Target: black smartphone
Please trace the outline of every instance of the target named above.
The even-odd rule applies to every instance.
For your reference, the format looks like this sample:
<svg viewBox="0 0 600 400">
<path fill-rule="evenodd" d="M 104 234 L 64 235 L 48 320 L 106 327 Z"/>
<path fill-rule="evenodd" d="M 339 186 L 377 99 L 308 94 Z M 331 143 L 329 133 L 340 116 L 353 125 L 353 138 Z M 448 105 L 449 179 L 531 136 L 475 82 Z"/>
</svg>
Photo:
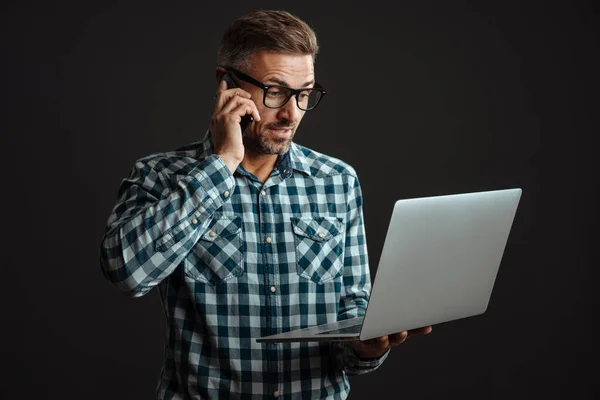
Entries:
<svg viewBox="0 0 600 400">
<path fill-rule="evenodd" d="M 253 119 L 252 115 L 246 114 L 248 115 L 243 116 L 240 123 L 242 132 L 242 136 L 246 136 L 246 134 L 249 128 L 253 121 Z M 235 83 L 234 81 L 228 73 L 224 73 L 222 80 L 226 81 L 228 89 L 234 88 L 238 87 Z"/>
</svg>

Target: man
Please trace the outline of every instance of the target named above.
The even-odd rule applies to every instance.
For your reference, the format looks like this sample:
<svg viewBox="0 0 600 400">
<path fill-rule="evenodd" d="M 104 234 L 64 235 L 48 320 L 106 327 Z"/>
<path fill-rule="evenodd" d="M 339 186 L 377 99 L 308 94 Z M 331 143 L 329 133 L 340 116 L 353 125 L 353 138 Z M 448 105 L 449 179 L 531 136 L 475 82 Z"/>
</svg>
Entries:
<svg viewBox="0 0 600 400">
<path fill-rule="evenodd" d="M 307 24 L 284 11 L 255 11 L 240 18 L 231 25 L 222 39 L 216 72 L 219 85 L 209 131 L 202 140 L 171 152 L 156 154 L 138 160 L 129 177 L 123 181 L 102 242 L 101 263 L 106 277 L 124 293 L 137 298 L 158 287 L 169 329 L 165 347 L 165 360 L 157 390 L 158 399 L 293 398 L 344 399 L 349 393 L 348 375 L 366 373 L 380 367 L 391 347 L 400 344 L 411 334 L 429 333 L 431 327 L 363 342 L 268 344 L 256 343 L 256 337 L 364 315 L 371 286 L 363 221 L 361 190 L 355 171 L 346 163 L 295 144 L 292 140 L 305 113 L 317 106 L 326 92 L 315 82 L 314 63 L 318 48 L 315 34 Z M 241 124 L 250 115 L 254 120 L 243 136 Z"/>
</svg>

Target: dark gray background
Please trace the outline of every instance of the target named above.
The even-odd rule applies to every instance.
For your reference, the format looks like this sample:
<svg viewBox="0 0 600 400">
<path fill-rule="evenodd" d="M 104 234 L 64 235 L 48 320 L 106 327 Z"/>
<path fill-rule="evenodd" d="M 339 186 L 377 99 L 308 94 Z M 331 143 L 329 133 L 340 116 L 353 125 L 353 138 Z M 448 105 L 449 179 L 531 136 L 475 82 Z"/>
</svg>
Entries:
<svg viewBox="0 0 600 400">
<path fill-rule="evenodd" d="M 160 367 L 165 326 L 156 292 L 136 300 L 124 297 L 103 278 L 99 265 L 99 243 L 120 182 L 138 158 L 156 151 L 168 150 L 201 138 L 210 118 L 215 87 L 214 59 L 221 34 L 232 19 L 254 8 L 286 8 L 315 27 L 322 50 L 316 61 L 317 79 L 330 91 L 318 109 L 307 115 L 297 134 L 297 142 L 345 160 L 355 167 L 364 189 L 365 215 L 373 277 L 394 201 L 401 198 L 515 187 L 524 191 L 488 310 L 484 315 L 437 326 L 430 336 L 413 339 L 394 351 L 379 371 L 352 379 L 352 399 L 382 398 L 461 399 L 591 399 L 598 395 L 597 341 L 591 324 L 597 315 L 597 257 L 598 170 L 592 138 L 598 135 L 599 53 L 597 7 L 590 2 L 577 4 L 446 2 L 339 2 L 216 2 L 207 6 L 195 1 L 157 4 L 106 2 L 23 2 L 1 5 L 2 85 L 3 222 L 2 295 L 2 398 L 152 399 Z"/>
</svg>

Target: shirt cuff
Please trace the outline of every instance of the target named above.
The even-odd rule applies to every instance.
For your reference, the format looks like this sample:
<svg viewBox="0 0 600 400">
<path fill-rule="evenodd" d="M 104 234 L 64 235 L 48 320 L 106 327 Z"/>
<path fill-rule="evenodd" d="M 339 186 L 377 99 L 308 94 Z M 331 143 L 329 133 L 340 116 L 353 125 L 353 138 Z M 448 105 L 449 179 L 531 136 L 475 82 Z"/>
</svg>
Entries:
<svg viewBox="0 0 600 400">
<path fill-rule="evenodd" d="M 352 351 L 353 355 L 354 359 L 355 358 L 357 363 L 365 363 L 365 365 L 371 365 L 375 363 L 381 364 L 387 357 L 391 349 L 392 348 L 388 348 L 381 356 L 373 358 L 369 358 L 361 357 L 352 347 L 348 346 L 350 348 L 348 349 Z"/>
<path fill-rule="evenodd" d="M 211 215 L 225 203 L 230 197 L 233 192 L 235 185 L 235 180 L 229 169 L 223 160 L 216 155 L 211 155 L 198 164 L 190 173 L 194 180 L 195 186 L 199 186 L 206 194 L 204 201 L 209 200 L 208 203 L 203 202 L 203 212 L 207 215 Z"/>
<path fill-rule="evenodd" d="M 372 359 L 367 359 L 359 357 L 350 345 L 339 343 L 336 347 L 341 347 L 341 354 L 340 352 L 343 368 L 348 375 L 359 375 L 368 373 L 373 371 L 380 367 L 388 356 L 390 351 L 390 348 L 380 357 Z"/>
</svg>

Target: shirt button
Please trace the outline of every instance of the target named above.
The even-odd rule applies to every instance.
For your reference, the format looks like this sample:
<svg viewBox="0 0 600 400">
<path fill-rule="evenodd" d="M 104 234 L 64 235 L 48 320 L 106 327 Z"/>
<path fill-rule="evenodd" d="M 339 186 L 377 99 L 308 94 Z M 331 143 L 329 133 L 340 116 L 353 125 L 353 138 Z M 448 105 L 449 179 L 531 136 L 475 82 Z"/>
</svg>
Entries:
<svg viewBox="0 0 600 400">
<path fill-rule="evenodd" d="M 324 236 L 324 233 L 320 231 L 318 233 L 317 231 L 317 236 L 321 238 L 325 237 Z"/>
<path fill-rule="evenodd" d="M 225 191 L 223 194 L 223 196 L 227 198 L 227 196 L 228 198 L 230 194 L 229 191 Z"/>
<path fill-rule="evenodd" d="M 275 286 L 271 286 L 270 291 L 271 289 L 271 292 L 275 293 L 276 291 L 276 287 Z"/>
<path fill-rule="evenodd" d="M 274 398 L 275 397 L 279 397 L 279 393 L 280 392 L 276 391 L 274 392 L 273 393 Z"/>
<path fill-rule="evenodd" d="M 266 191 L 262 190 L 261 193 L 264 197 L 266 195 Z"/>
<path fill-rule="evenodd" d="M 288 174 L 289 172 L 288 168 L 287 170 L 286 168 L 284 171 L 284 174 Z"/>
<path fill-rule="evenodd" d="M 191 224 L 195 224 L 194 225 L 198 223 L 198 220 L 195 218 L 193 218 L 191 222 L 193 223 Z"/>
<path fill-rule="evenodd" d="M 266 241 L 267 243 L 271 243 L 272 242 L 272 238 L 270 237 L 266 237 Z"/>
<path fill-rule="evenodd" d="M 209 234 L 210 237 L 212 237 L 216 236 L 216 233 L 214 231 L 210 231 Z"/>
</svg>

